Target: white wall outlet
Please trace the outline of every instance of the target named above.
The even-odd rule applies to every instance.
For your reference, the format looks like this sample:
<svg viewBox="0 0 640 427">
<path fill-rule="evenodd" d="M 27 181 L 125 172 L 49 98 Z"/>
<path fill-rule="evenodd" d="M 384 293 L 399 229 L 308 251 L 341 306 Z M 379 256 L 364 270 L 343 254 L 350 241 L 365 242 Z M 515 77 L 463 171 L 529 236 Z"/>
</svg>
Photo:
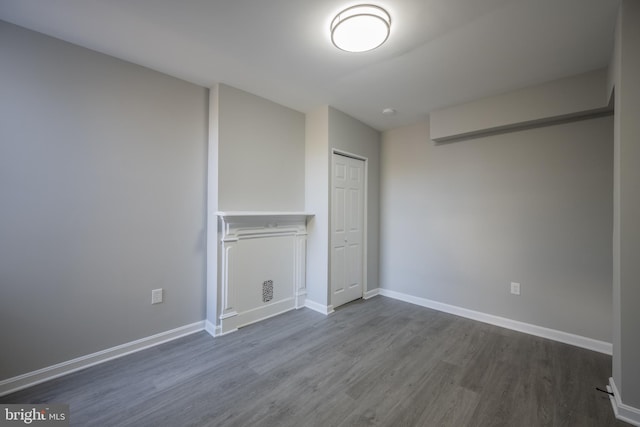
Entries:
<svg viewBox="0 0 640 427">
<path fill-rule="evenodd" d="M 161 287 L 160 289 L 156 289 L 152 290 L 152 294 L 151 303 L 154 304 L 158 304 L 163 302 L 163 290 Z"/>
<path fill-rule="evenodd" d="M 520 295 L 520 283 L 512 282 L 511 283 L 511 294 L 518 295 Z"/>
</svg>

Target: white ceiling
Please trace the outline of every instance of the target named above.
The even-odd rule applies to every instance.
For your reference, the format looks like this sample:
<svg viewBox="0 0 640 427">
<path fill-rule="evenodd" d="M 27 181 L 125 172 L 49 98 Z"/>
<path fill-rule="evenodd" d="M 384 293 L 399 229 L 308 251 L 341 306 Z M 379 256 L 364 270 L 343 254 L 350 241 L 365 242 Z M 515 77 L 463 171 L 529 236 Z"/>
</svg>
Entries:
<svg viewBox="0 0 640 427">
<path fill-rule="evenodd" d="M 328 27 L 335 13 L 357 2 L 347 0 L 0 0 L 0 19 L 163 72 L 200 85 L 209 86 L 219 82 L 239 88 L 303 112 L 328 104 L 380 130 L 384 130 L 424 120 L 429 112 L 438 108 L 542 82 L 607 66 L 612 52 L 615 22 L 619 0 L 370 0 L 392 14 L 392 33 L 386 44 L 371 52 L 356 54 L 340 51 L 331 45 Z M 397 109 L 397 115 L 388 118 L 380 113 L 385 106 Z"/>
</svg>

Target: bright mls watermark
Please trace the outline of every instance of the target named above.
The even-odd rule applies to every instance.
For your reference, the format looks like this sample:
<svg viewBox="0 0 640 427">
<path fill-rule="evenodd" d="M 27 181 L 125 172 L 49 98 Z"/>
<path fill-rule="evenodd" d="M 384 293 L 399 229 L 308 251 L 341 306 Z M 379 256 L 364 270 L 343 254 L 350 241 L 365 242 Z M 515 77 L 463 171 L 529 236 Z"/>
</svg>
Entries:
<svg viewBox="0 0 640 427">
<path fill-rule="evenodd" d="M 69 404 L 0 404 L 0 426 L 30 426 L 49 427 L 47 426 L 58 427 L 69 426 Z"/>
</svg>

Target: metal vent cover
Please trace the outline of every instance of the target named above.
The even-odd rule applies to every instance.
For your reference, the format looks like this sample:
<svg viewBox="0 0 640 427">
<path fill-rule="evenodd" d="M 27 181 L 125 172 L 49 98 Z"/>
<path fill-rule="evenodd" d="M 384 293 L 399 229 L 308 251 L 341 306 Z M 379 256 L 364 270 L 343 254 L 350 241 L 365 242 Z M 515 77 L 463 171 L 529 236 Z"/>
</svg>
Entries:
<svg viewBox="0 0 640 427">
<path fill-rule="evenodd" d="M 267 302 L 271 301 L 273 298 L 273 282 L 272 280 L 268 280 L 263 282 L 262 287 L 262 301 L 266 303 Z"/>
</svg>

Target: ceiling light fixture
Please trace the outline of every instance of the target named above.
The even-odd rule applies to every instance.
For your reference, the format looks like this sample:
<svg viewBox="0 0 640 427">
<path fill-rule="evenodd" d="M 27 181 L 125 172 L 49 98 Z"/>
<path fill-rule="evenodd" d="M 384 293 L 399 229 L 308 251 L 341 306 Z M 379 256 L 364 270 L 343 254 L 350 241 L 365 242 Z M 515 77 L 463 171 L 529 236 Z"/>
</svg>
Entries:
<svg viewBox="0 0 640 427">
<path fill-rule="evenodd" d="M 339 49 L 350 52 L 365 52 L 376 48 L 383 44 L 387 39 L 390 33 L 391 18 L 388 12 L 382 8 L 378 6 L 366 4 L 349 7 L 337 14 L 330 25 L 332 43 Z"/>
</svg>

